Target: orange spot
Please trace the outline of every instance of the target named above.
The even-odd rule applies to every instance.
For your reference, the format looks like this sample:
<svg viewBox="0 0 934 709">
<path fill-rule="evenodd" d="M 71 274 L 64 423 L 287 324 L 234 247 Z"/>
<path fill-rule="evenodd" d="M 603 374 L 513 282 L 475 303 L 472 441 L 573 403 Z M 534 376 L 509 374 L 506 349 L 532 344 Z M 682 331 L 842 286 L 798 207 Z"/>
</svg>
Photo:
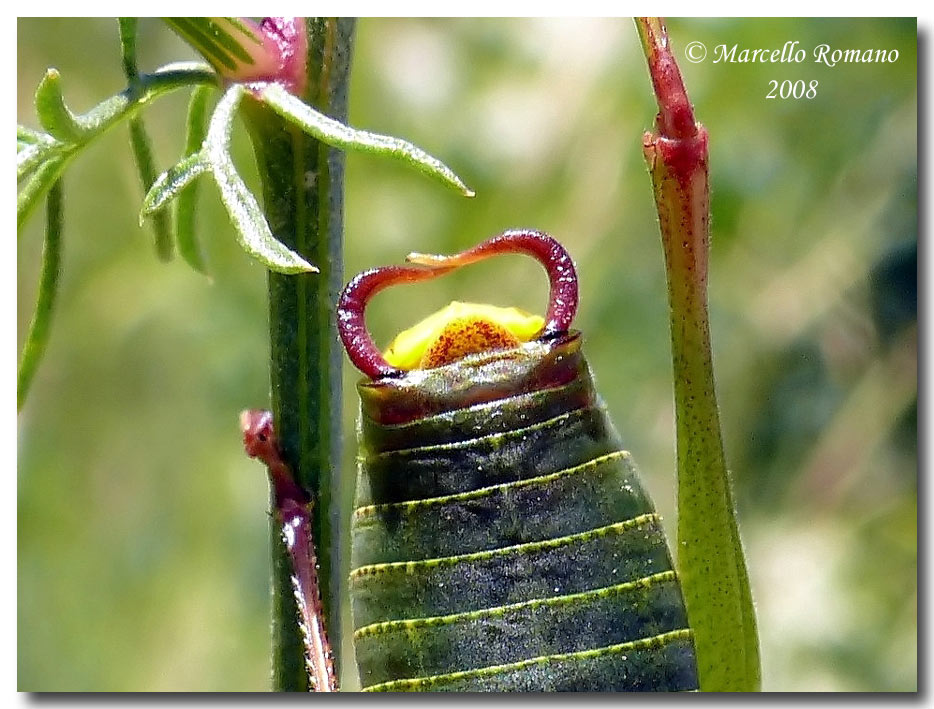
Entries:
<svg viewBox="0 0 934 709">
<path fill-rule="evenodd" d="M 504 327 L 489 320 L 477 317 L 464 317 L 448 322 L 424 353 L 420 365 L 423 370 L 442 366 L 476 353 L 517 347 L 520 343 L 519 339 Z"/>
</svg>

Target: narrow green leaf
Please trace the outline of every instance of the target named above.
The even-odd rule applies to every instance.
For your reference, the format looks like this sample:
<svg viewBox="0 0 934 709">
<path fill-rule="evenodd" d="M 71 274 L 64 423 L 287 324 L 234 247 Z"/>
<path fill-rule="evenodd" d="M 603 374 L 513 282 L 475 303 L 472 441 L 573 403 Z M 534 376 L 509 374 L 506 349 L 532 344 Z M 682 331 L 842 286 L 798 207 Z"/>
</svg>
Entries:
<svg viewBox="0 0 934 709">
<path fill-rule="evenodd" d="M 42 151 L 43 146 L 40 144 L 21 141 L 17 139 L 17 180 L 21 179 L 25 173 L 32 169 L 36 163 L 40 162 L 43 156 Z"/>
<path fill-rule="evenodd" d="M 17 180 L 18 182 L 28 176 L 43 162 L 62 152 L 63 145 L 56 141 L 49 143 L 18 143 L 17 161 Z"/>
<path fill-rule="evenodd" d="M 138 72 L 136 56 L 136 42 L 138 18 L 133 18 L 119 17 L 118 22 L 122 59 L 123 69 L 126 76 L 131 82 L 138 78 Z"/>
<path fill-rule="evenodd" d="M 20 125 L 17 125 L 17 182 L 30 175 L 44 160 L 64 152 L 65 145 L 46 134 L 37 132 Z"/>
<path fill-rule="evenodd" d="M 60 74 L 57 70 L 49 68 L 40 83 L 35 94 L 35 100 L 37 115 L 43 127 L 54 137 L 64 142 L 73 143 L 80 142 L 85 136 L 86 131 L 78 122 L 75 117 L 66 106 L 62 95 Z"/>
<path fill-rule="evenodd" d="M 43 162 L 34 172 L 18 192 L 17 197 L 17 229 L 18 233 L 39 199 L 55 182 L 59 177 L 68 161 L 66 157 L 55 157 Z"/>
<path fill-rule="evenodd" d="M 204 257 L 196 236 L 195 225 L 197 198 L 197 182 L 189 181 L 180 191 L 176 204 L 176 235 L 179 252 L 186 262 L 196 270 L 202 273 L 207 273 Z M 207 102 L 212 92 L 211 87 L 197 87 L 192 93 L 189 103 L 186 126 L 186 154 L 193 155 L 199 150 L 206 136 L 206 116 Z"/>
<path fill-rule="evenodd" d="M 255 198 L 237 174 L 232 163 L 227 158 L 213 164 L 213 174 L 220 190 L 222 201 L 233 223 L 241 245 L 248 253 L 271 269 L 283 273 L 318 272 L 317 268 L 310 264 L 293 251 L 285 247 L 271 232 L 261 209 Z"/>
<path fill-rule="evenodd" d="M 284 245 L 273 235 L 258 203 L 238 174 L 228 154 L 233 115 L 245 91 L 243 86 L 235 84 L 229 88 L 219 103 L 212 117 L 204 147 L 213 174 L 220 191 L 221 199 L 233 223 L 239 241 L 245 250 L 272 270 L 284 273 L 317 272 L 316 268 Z"/>
<path fill-rule="evenodd" d="M 129 125 L 130 137 L 143 190 L 147 195 L 157 177 L 152 151 L 151 143 L 142 118 L 138 116 L 130 118 Z M 170 213 L 159 211 L 153 214 L 153 227 L 155 238 L 156 251 L 159 258 L 164 261 L 170 261 L 173 255 L 173 239 Z"/>
<path fill-rule="evenodd" d="M 200 175 L 210 170 L 210 166 L 200 152 L 188 156 L 159 176 L 154 182 L 144 198 L 140 213 L 140 224 L 148 216 L 158 211 L 179 194 L 183 188 L 194 180 Z"/>
<path fill-rule="evenodd" d="M 17 180 L 18 182 L 29 175 L 38 165 L 42 163 L 46 156 L 42 145 L 18 143 L 17 160 Z"/>
<path fill-rule="evenodd" d="M 25 340 L 18 369 L 17 386 L 18 412 L 22 408 L 38 366 L 47 345 L 61 270 L 62 200 L 62 187 L 60 179 L 50 189 L 47 202 L 47 224 L 42 256 L 42 264 L 36 308 Z"/>
<path fill-rule="evenodd" d="M 472 197 L 475 193 L 444 163 L 413 144 L 398 138 L 354 129 L 315 110 L 277 84 L 271 84 L 264 87 L 260 93 L 260 98 L 278 114 L 298 125 L 315 138 L 329 145 L 346 150 L 352 150 L 395 158 L 461 192 L 464 196 Z"/>
<path fill-rule="evenodd" d="M 52 139 L 47 135 L 18 124 L 17 127 L 17 141 L 26 144 L 38 144 L 52 141 Z"/>
</svg>

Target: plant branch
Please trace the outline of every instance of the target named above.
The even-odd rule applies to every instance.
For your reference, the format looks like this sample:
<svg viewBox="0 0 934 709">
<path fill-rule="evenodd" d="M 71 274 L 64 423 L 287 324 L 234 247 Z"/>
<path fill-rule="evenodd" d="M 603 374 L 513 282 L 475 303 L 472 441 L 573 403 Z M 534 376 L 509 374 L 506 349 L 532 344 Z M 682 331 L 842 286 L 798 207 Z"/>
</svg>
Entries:
<svg viewBox="0 0 934 709">
<path fill-rule="evenodd" d="M 291 579 L 295 600 L 299 607 L 310 691 L 330 692 L 339 691 L 333 660 L 333 653 L 327 635 L 321 602 L 315 545 L 312 536 L 313 505 L 309 501 L 307 493 L 296 483 L 291 470 L 282 458 L 270 411 L 248 410 L 242 412 L 240 420 L 246 454 L 261 460 L 267 465 L 274 503 L 274 513 L 281 528 L 281 538 L 290 557 L 292 569 Z"/>
<path fill-rule="evenodd" d="M 138 75 L 138 79 L 122 92 L 105 100 L 85 114 L 75 116 L 69 112 L 63 100 L 59 73 L 53 69 L 48 70 L 37 90 L 36 106 L 40 124 L 54 134 L 42 134 L 18 126 L 18 140 L 28 139 L 28 145 L 17 153 L 17 182 L 25 181 L 18 190 L 17 203 L 17 226 L 18 234 L 39 198 L 50 188 L 73 158 L 92 142 L 122 120 L 133 117 L 146 104 L 159 97 L 177 89 L 199 85 L 217 85 L 217 75 L 197 64 L 185 63 L 166 66 L 152 74 Z"/>
<path fill-rule="evenodd" d="M 151 141 L 142 116 L 137 114 L 130 117 L 128 122 L 130 139 L 144 194 L 148 192 L 157 176 Z M 139 79 L 136 51 L 137 18 L 125 18 L 118 18 L 122 65 L 129 87 L 135 87 Z M 171 261 L 173 254 L 173 240 L 171 219 L 168 213 L 160 213 L 153 220 L 153 227 L 157 257 L 164 261 Z"/>
<path fill-rule="evenodd" d="M 283 458 L 294 472 L 297 482 L 311 496 L 316 512 L 312 521 L 320 568 L 322 605 L 339 673 L 341 640 L 340 599 L 344 586 L 339 502 L 343 485 L 340 472 L 341 357 L 333 314 L 342 280 L 343 153 L 312 138 L 259 101 L 248 96 L 243 106 L 263 184 L 264 210 L 273 236 L 321 270 L 319 274 L 286 275 L 269 271 L 272 408 Z M 309 84 L 302 100 L 336 120 L 345 121 L 354 20 L 306 18 Z M 270 530 L 274 553 L 273 596 L 273 682 L 277 691 L 306 691 L 309 683 L 303 665 L 303 643 L 291 581 L 291 564 L 276 524 Z"/>
<path fill-rule="evenodd" d="M 707 298 L 710 211 L 708 171 L 708 133 L 697 123 L 661 19 L 640 17 L 636 20 L 659 106 L 655 131 L 644 134 L 643 148 L 651 173 L 665 256 L 669 297 L 676 417 L 678 491 L 678 568 L 691 628 L 694 635 L 701 691 L 757 691 L 760 686 L 760 668 L 755 614 L 724 453 L 711 354 Z"/>
<path fill-rule="evenodd" d="M 144 195 L 148 192 L 158 175 L 156 168 L 150 139 L 143 120 L 141 116 L 135 115 L 129 118 L 129 125 L 130 139 Z M 156 252 L 161 261 L 171 261 L 173 254 L 173 240 L 171 218 L 169 212 L 161 212 L 153 216 L 153 228 L 155 239 Z"/>
<path fill-rule="evenodd" d="M 18 411 L 22 408 L 38 365 L 45 351 L 49 336 L 51 320 L 53 315 L 61 272 L 62 228 L 62 187 L 60 179 L 50 188 L 47 199 L 47 222 L 42 257 L 42 263 L 36 308 L 23 347 L 18 372 L 17 385 Z"/>
<path fill-rule="evenodd" d="M 132 83 L 137 80 L 139 75 L 136 56 L 136 43 L 138 22 L 138 18 L 132 17 L 118 17 L 118 26 L 121 49 L 121 60 L 124 73 L 130 83 Z"/>
</svg>

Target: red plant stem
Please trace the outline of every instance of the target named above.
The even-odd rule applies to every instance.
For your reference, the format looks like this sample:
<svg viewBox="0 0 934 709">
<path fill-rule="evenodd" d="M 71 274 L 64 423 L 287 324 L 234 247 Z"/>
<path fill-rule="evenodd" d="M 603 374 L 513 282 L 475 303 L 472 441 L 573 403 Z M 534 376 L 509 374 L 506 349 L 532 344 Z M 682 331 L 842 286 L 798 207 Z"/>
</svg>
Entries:
<svg viewBox="0 0 934 709">
<path fill-rule="evenodd" d="M 576 313 L 579 295 L 576 271 L 571 257 L 561 244 L 544 232 L 532 230 L 509 230 L 461 253 L 447 256 L 413 253 L 406 260 L 418 266 L 391 266 L 369 270 L 356 276 L 343 291 L 338 304 L 338 330 L 352 363 L 371 379 L 390 376 L 400 376 L 402 372 L 387 363 L 371 338 L 365 324 L 365 307 L 372 296 L 389 286 L 432 279 L 462 266 L 504 253 L 524 253 L 537 259 L 547 271 L 550 284 L 549 303 L 540 340 L 555 337 L 568 331 Z"/>
<path fill-rule="evenodd" d="M 713 371 L 707 297 L 710 214 L 707 130 L 696 120 L 661 18 L 636 18 L 659 107 L 655 131 L 644 133 L 643 148 L 652 179 L 666 262 L 674 381 L 678 482 L 678 571 L 697 653 L 699 684 L 702 691 L 758 691 L 760 676 L 756 620 L 725 459 Z"/>
<path fill-rule="evenodd" d="M 307 495 L 295 482 L 290 469 L 281 456 L 272 421 L 272 415 L 270 411 L 249 410 L 242 412 L 240 420 L 245 450 L 250 457 L 257 458 L 266 464 L 274 490 L 276 513 L 282 526 L 282 537 L 292 563 L 292 584 L 300 614 L 302 631 L 305 642 L 305 658 L 312 690 L 318 692 L 336 692 L 338 688 L 333 661 L 333 654 L 327 636 L 317 574 L 317 561 L 312 533 L 311 518 L 312 505 Z"/>
<path fill-rule="evenodd" d="M 679 68 L 670 48 L 666 28 L 661 18 L 638 18 L 637 23 L 647 56 L 653 85 L 660 109 L 656 122 L 659 133 L 666 138 L 688 138 L 694 136 L 700 127 L 695 121 L 693 109 L 687 94 Z"/>
<path fill-rule="evenodd" d="M 677 63 L 670 47 L 666 28 L 661 18 L 638 18 L 637 23 L 646 53 L 651 77 L 659 107 L 655 132 L 646 132 L 643 137 L 643 149 L 653 180 L 666 260 L 671 303 L 685 303 L 688 310 L 699 317 L 694 320 L 706 330 L 700 334 L 700 349 L 709 352 L 709 335 L 707 331 L 707 286 L 709 243 L 709 216 L 708 133 L 705 127 L 696 121 Z M 672 323 L 673 327 L 683 328 L 685 323 Z"/>
</svg>

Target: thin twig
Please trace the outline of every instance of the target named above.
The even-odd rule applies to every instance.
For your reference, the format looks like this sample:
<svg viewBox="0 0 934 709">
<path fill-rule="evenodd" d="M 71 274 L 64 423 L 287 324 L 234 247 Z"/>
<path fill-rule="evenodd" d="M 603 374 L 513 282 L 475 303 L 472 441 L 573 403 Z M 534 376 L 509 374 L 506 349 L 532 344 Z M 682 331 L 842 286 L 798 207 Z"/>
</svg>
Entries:
<svg viewBox="0 0 934 709">
<path fill-rule="evenodd" d="M 289 467 L 282 458 L 273 426 L 271 412 L 251 410 L 242 412 L 240 420 L 247 454 L 264 462 L 268 469 L 275 496 L 276 514 L 282 526 L 282 538 L 292 562 L 292 582 L 304 641 L 306 666 L 311 690 L 317 692 L 336 692 L 338 688 L 331 647 L 327 635 L 317 573 L 317 558 L 312 534 L 311 517 L 313 504 L 305 493 L 296 483 Z"/>
<path fill-rule="evenodd" d="M 47 224 L 42 256 L 42 265 L 36 309 L 25 340 L 18 370 L 17 388 L 18 410 L 22 408 L 35 372 L 44 353 L 48 340 L 51 320 L 53 315 L 61 269 L 62 201 L 62 180 L 57 180 L 51 188 L 47 197 Z"/>
</svg>

